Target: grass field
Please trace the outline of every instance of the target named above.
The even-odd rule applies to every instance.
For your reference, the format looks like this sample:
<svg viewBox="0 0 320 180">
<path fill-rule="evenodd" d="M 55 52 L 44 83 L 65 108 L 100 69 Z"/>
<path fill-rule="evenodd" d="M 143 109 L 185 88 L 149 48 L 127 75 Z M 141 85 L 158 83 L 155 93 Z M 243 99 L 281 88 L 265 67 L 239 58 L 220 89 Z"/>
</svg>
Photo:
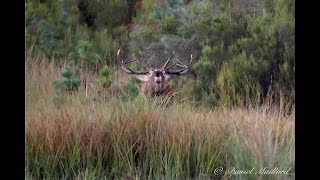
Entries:
<svg viewBox="0 0 320 180">
<path fill-rule="evenodd" d="M 290 115 L 284 115 L 271 106 L 227 108 L 221 107 L 212 109 L 195 107 L 185 102 L 175 102 L 164 106 L 161 99 L 146 100 L 142 95 L 124 100 L 111 96 L 105 98 L 97 96 L 94 89 L 86 92 L 83 85 L 78 92 L 71 94 L 59 93 L 52 87 L 52 82 L 58 78 L 60 70 L 63 65 L 57 66 L 45 59 L 26 58 L 26 118 L 25 123 L 26 141 L 26 158 L 25 163 L 26 179 L 245 179 L 295 179 L 295 121 L 294 112 Z M 260 168 L 288 170 L 290 175 L 268 175 L 259 173 Z M 80 79 L 90 79 L 94 75 L 88 71 L 79 69 Z M 254 168 L 253 173 L 245 174 L 232 170 L 251 170 Z"/>
</svg>

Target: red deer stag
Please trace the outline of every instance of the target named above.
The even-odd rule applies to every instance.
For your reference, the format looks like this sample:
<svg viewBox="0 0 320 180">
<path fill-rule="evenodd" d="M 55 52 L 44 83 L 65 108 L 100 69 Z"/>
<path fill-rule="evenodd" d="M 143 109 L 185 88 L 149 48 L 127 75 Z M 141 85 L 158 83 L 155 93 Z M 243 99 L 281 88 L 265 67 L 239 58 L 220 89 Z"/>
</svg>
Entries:
<svg viewBox="0 0 320 180">
<path fill-rule="evenodd" d="M 177 59 L 176 58 L 176 62 L 168 66 L 170 62 L 174 55 L 174 52 L 161 68 L 155 68 L 150 65 L 146 60 L 142 58 L 148 66 L 149 67 L 146 71 L 138 72 L 135 71 L 126 66 L 128 64 L 135 61 L 130 59 L 136 54 L 132 55 L 128 58 L 124 60 L 120 58 L 120 48 L 117 53 L 117 57 L 120 64 L 120 66 L 127 74 L 131 74 L 138 79 L 143 82 L 141 88 L 142 93 L 146 96 L 152 96 L 169 95 L 172 93 L 169 84 L 169 82 L 171 75 L 177 75 L 177 76 L 186 74 L 190 68 L 191 65 L 193 60 L 193 56 L 191 54 L 191 58 L 190 61 L 188 65 L 182 63 Z M 170 70 L 177 65 L 181 69 L 177 70 Z M 141 52 L 139 51 L 140 55 L 142 56 Z"/>
</svg>

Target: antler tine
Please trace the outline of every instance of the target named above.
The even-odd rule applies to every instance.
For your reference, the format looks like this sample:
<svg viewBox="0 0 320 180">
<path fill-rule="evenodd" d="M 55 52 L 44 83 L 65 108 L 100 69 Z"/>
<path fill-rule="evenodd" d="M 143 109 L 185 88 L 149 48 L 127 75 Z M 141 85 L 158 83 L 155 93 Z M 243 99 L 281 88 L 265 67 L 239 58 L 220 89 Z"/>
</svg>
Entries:
<svg viewBox="0 0 320 180">
<path fill-rule="evenodd" d="M 178 66 L 184 68 L 186 67 L 186 65 L 176 64 Z"/>
<path fill-rule="evenodd" d="M 167 74 L 178 75 L 182 75 L 186 73 L 187 71 L 188 73 L 189 67 L 189 66 L 176 71 L 167 71 Z"/>
<path fill-rule="evenodd" d="M 133 59 L 131 58 L 135 56 L 135 53 L 133 53 L 130 57 L 125 60 L 120 60 L 122 61 L 123 61 L 124 64 L 128 64 L 132 62 L 137 61 L 139 64 L 139 61 L 137 60 L 133 60 L 135 59 L 131 60 L 129 59 Z M 120 56 L 120 50 L 122 49 L 119 49 L 117 53 L 118 60 L 119 59 L 121 58 L 119 58 Z"/>
<path fill-rule="evenodd" d="M 168 70 L 172 68 L 176 65 L 178 64 L 176 63 L 173 64 L 166 68 Z"/>
<path fill-rule="evenodd" d="M 184 64 L 178 59 L 176 59 L 177 63 L 175 63 L 169 66 L 167 69 L 168 70 L 174 67 L 174 66 L 178 66 L 184 68 L 188 67 L 188 66 Z M 190 65 L 192 62 L 192 58 L 190 61 Z"/>
<path fill-rule="evenodd" d="M 120 47 L 117 52 L 117 58 L 120 62 L 120 54 L 119 56 L 121 49 Z"/>
<path fill-rule="evenodd" d="M 132 62 L 134 61 L 128 61 L 136 54 L 134 54 L 130 57 L 125 60 L 121 60 L 120 57 L 120 48 L 117 53 L 117 57 L 120 64 L 120 66 L 126 73 L 131 74 L 146 74 L 150 73 L 147 71 L 142 72 L 138 72 L 134 71 L 126 66 L 124 65 L 129 63 Z"/>
<path fill-rule="evenodd" d="M 173 54 L 171 56 L 166 62 L 161 69 L 165 69 L 167 65 L 168 65 L 170 61 L 173 57 L 175 53 L 174 51 Z"/>
<path fill-rule="evenodd" d="M 184 64 L 178 59 L 176 59 L 177 63 L 174 64 L 180 67 L 182 67 L 182 69 L 174 71 L 167 71 L 168 75 L 169 74 L 177 75 L 181 75 L 185 74 L 189 70 L 193 60 L 193 55 L 191 55 L 191 57 L 190 61 L 188 65 Z M 166 69 L 168 70 L 170 68 Z M 171 66 L 170 67 L 171 69 Z"/>
<path fill-rule="evenodd" d="M 150 69 L 154 69 L 153 68 L 142 56 L 143 56 L 140 50 L 139 52 L 141 56 L 141 59 L 143 59 L 145 63 L 149 66 Z"/>
<path fill-rule="evenodd" d="M 137 62 L 139 61 L 132 59 L 134 60 L 130 60 L 135 54 L 136 53 L 133 54 L 128 58 L 125 60 L 124 61 L 125 64 L 128 64 L 132 62 L 137 61 Z"/>
<path fill-rule="evenodd" d="M 183 67 L 184 68 L 188 66 L 184 64 L 178 59 L 175 60 L 180 64 L 176 64 L 180 67 Z"/>
<path fill-rule="evenodd" d="M 145 59 L 143 59 L 146 64 L 148 65 L 150 69 L 154 69 L 153 68 Z"/>
<path fill-rule="evenodd" d="M 191 58 L 189 62 L 189 65 L 191 65 L 193 61 L 193 55 L 191 53 Z M 182 63 L 179 59 L 176 59 L 179 64 L 183 66 L 187 66 L 186 65 Z"/>
<path fill-rule="evenodd" d="M 191 53 L 191 56 L 189 64 L 191 65 L 193 62 L 193 55 Z"/>
</svg>

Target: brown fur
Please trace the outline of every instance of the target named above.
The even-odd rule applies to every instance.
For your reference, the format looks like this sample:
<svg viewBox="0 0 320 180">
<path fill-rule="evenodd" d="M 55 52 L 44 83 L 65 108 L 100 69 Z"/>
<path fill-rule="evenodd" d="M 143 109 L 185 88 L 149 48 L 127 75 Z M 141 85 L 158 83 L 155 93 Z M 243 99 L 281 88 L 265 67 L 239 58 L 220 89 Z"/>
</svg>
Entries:
<svg viewBox="0 0 320 180">
<path fill-rule="evenodd" d="M 157 91 L 154 91 L 153 83 L 149 81 L 146 81 L 142 83 L 141 88 L 141 92 L 146 96 L 155 96 L 166 95 L 164 96 L 172 95 L 172 91 L 171 86 L 167 83 L 169 82 L 160 82 L 163 83 L 160 91 L 156 92 Z"/>
</svg>

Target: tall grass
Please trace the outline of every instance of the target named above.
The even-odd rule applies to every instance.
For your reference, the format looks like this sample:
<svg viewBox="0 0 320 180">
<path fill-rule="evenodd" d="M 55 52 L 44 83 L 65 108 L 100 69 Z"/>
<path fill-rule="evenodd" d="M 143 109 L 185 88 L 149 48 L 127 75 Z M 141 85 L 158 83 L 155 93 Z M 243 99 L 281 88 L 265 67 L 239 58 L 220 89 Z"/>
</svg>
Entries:
<svg viewBox="0 0 320 180">
<path fill-rule="evenodd" d="M 163 105 L 163 99 L 146 100 L 142 95 L 123 100 L 111 95 L 106 98 L 96 96 L 94 90 L 90 91 L 88 97 L 83 87 L 77 92 L 70 94 L 61 93 L 54 90 L 52 84 L 54 80 L 59 78 L 59 72 L 65 63 L 57 64 L 44 58 L 27 58 L 26 65 L 26 119 L 25 124 L 26 140 L 26 179 L 294 179 L 295 165 L 294 115 L 284 115 L 269 106 L 246 108 L 225 108 L 221 107 L 213 109 L 197 108 L 183 102 L 179 102 Z M 264 167 L 269 168 L 290 169 L 290 175 L 264 175 L 257 173 L 239 175 L 226 172 L 233 168 L 244 170 L 255 168 L 255 172 Z M 81 69 L 79 71 L 80 79 L 90 81 L 95 76 L 92 72 Z M 222 167 L 224 171 L 219 171 Z"/>
</svg>

